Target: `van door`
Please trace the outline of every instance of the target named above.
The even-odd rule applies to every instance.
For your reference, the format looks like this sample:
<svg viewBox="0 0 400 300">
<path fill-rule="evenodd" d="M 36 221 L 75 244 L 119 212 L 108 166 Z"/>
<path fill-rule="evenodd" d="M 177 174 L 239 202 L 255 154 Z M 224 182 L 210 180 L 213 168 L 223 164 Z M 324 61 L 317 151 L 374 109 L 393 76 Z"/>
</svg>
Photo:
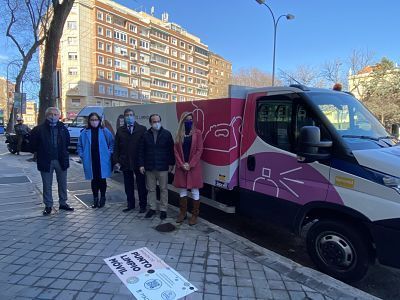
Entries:
<svg viewBox="0 0 400 300">
<path fill-rule="evenodd" d="M 323 127 L 297 93 L 283 94 L 259 97 L 246 104 L 246 109 L 253 104 L 254 122 L 245 119 L 245 135 L 256 135 L 254 143 L 249 147 L 242 161 L 242 165 L 245 169 L 244 175 L 245 183 L 241 184 L 247 196 L 246 203 L 244 210 L 253 210 L 250 214 L 257 214 L 264 219 L 267 215 L 273 219 L 290 226 L 299 208 L 303 205 L 312 201 L 325 201 L 329 184 L 329 164 L 323 163 L 302 164 L 297 162 L 296 151 L 298 138 L 301 127 L 308 125 Z M 255 205 L 249 207 L 247 199 L 255 200 Z M 250 117 L 247 113 L 246 117 Z"/>
</svg>

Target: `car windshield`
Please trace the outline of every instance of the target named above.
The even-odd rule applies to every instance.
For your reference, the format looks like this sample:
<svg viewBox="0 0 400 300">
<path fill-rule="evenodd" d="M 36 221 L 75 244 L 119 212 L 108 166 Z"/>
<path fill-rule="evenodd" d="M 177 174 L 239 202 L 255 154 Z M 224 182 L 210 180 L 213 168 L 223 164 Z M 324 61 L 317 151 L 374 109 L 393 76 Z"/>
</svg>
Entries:
<svg viewBox="0 0 400 300">
<path fill-rule="evenodd" d="M 353 139 L 359 139 L 377 141 L 391 138 L 390 135 L 383 126 L 363 104 L 354 97 L 348 94 L 339 92 L 325 93 L 313 93 L 308 94 L 311 99 L 318 107 L 348 144 L 353 142 L 346 140 Z M 392 146 L 392 142 L 386 142 L 388 143 Z"/>
<path fill-rule="evenodd" d="M 79 127 L 81 128 L 86 126 L 87 124 L 87 116 L 78 116 L 73 120 L 72 124 L 69 125 L 69 127 Z"/>
</svg>

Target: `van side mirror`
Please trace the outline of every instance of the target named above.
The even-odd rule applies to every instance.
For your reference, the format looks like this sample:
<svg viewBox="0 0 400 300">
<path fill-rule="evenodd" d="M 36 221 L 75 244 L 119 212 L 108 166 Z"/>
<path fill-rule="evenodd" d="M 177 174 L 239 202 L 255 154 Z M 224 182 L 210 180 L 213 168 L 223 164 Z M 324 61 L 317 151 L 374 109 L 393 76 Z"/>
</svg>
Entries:
<svg viewBox="0 0 400 300">
<path fill-rule="evenodd" d="M 400 135 L 400 126 L 397 122 L 396 124 L 392 124 L 392 136 L 393 136 L 397 139 L 399 139 Z"/>
<path fill-rule="evenodd" d="M 299 150 L 297 154 L 297 159 L 299 163 L 308 163 L 320 160 L 330 159 L 330 153 L 319 153 L 319 148 L 328 148 L 332 147 L 332 141 L 320 141 L 320 129 L 315 126 L 305 126 L 300 129 L 299 141 L 298 139 Z"/>
</svg>

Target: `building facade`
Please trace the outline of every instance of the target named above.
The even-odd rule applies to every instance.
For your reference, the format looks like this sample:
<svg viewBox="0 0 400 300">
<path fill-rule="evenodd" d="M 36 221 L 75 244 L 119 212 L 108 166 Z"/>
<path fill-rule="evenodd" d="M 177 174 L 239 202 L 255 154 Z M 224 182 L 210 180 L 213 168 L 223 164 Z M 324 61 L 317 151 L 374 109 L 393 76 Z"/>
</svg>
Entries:
<svg viewBox="0 0 400 300">
<path fill-rule="evenodd" d="M 9 112 L 10 111 L 13 101 L 13 97 L 15 89 L 15 84 L 9 81 L 8 80 L 8 83 L 6 78 L 0 77 L 0 108 L 3 112 L 4 118 L 4 122 L 8 124 Z M 9 108 L 7 108 L 7 103 L 9 104 Z"/>
<path fill-rule="evenodd" d="M 214 53 L 210 52 L 209 59 L 210 64 L 209 77 L 209 98 L 213 99 L 218 98 L 223 98 L 228 96 L 229 92 L 229 85 L 231 84 L 232 74 L 232 64 L 226 60 L 222 57 Z"/>
<path fill-rule="evenodd" d="M 22 115 L 24 122 L 24 124 L 28 125 L 29 127 L 33 127 L 37 125 L 38 107 L 36 102 L 34 101 L 29 101 L 29 99 L 26 103 L 26 113 Z"/>
<path fill-rule="evenodd" d="M 178 25 L 168 21 L 168 14 L 164 13 L 161 19 L 145 13 L 132 10 L 110 0 L 76 0 L 65 26 L 60 46 L 59 64 L 60 84 L 60 107 L 64 117 L 72 117 L 83 107 L 88 105 L 113 106 L 156 102 L 183 101 L 209 98 L 210 53 L 207 45 L 203 44 L 199 38 L 189 33 Z"/>
</svg>

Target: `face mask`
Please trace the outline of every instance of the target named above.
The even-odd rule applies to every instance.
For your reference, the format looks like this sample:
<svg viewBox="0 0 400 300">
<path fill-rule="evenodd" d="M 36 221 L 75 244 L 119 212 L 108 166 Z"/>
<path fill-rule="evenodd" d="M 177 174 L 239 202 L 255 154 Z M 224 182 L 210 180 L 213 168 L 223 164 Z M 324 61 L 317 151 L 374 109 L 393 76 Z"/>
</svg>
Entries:
<svg viewBox="0 0 400 300">
<path fill-rule="evenodd" d="M 100 121 L 90 121 L 90 123 L 91 127 L 96 128 L 99 126 Z"/>
<path fill-rule="evenodd" d="M 129 125 L 133 125 L 135 121 L 135 120 L 134 116 L 126 116 L 125 119 L 126 124 Z"/>
<path fill-rule="evenodd" d="M 188 134 L 190 133 L 188 132 L 190 132 L 192 128 L 193 122 L 192 120 L 186 120 L 184 123 L 185 129 L 185 133 Z"/>
<path fill-rule="evenodd" d="M 158 131 L 158 129 L 159 131 L 161 127 L 161 123 L 159 122 L 155 123 L 153 123 L 152 126 L 153 129 Z"/>
<path fill-rule="evenodd" d="M 50 116 L 48 117 L 47 118 L 47 119 L 51 126 L 55 126 L 57 123 L 59 119 L 58 117 L 54 117 Z"/>
</svg>

